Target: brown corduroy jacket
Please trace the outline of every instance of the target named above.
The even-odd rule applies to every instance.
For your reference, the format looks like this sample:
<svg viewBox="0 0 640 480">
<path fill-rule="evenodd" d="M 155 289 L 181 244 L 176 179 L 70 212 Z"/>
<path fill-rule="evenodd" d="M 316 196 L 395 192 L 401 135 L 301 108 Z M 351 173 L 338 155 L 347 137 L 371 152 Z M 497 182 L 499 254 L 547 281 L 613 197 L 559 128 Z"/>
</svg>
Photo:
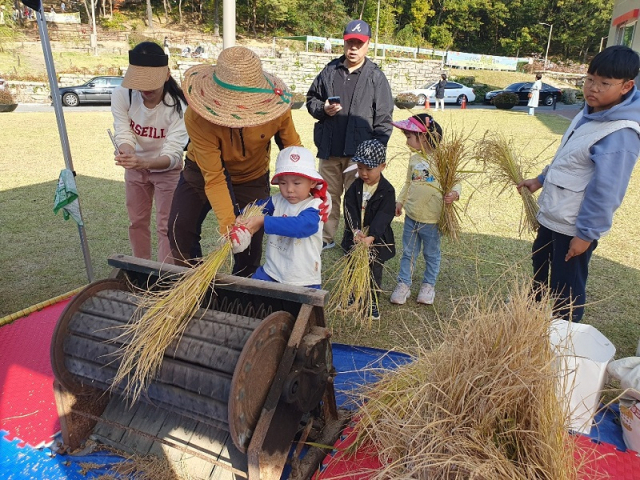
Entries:
<svg viewBox="0 0 640 480">
<path fill-rule="evenodd" d="M 229 175 L 232 185 L 244 183 L 259 178 L 269 171 L 271 139 L 278 134 L 284 148 L 301 145 L 300 138 L 294 126 L 290 110 L 281 116 L 262 125 L 242 128 L 232 128 L 216 125 L 199 116 L 193 109 L 187 108 L 185 115 L 185 125 L 191 141 L 187 149 L 187 157 L 196 162 L 203 174 L 206 194 L 223 232 L 235 222 L 234 207 L 228 190 L 225 172 Z"/>
</svg>

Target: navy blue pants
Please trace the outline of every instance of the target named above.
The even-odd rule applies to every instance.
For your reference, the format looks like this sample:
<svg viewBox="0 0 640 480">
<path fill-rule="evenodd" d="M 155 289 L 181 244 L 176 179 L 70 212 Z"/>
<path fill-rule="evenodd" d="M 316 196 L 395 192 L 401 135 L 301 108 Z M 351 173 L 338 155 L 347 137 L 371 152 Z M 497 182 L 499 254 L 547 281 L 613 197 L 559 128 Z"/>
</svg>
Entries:
<svg viewBox="0 0 640 480">
<path fill-rule="evenodd" d="M 541 225 L 532 248 L 532 259 L 534 276 L 537 292 L 537 299 L 540 300 L 542 287 L 549 287 L 552 294 L 556 298 L 554 308 L 554 316 L 577 322 L 582 320 L 586 298 L 586 286 L 588 274 L 588 265 L 593 252 L 597 246 L 597 241 L 593 241 L 588 249 L 582 254 L 565 261 L 565 257 L 569 249 L 570 242 L 573 237 L 555 232 Z"/>
</svg>

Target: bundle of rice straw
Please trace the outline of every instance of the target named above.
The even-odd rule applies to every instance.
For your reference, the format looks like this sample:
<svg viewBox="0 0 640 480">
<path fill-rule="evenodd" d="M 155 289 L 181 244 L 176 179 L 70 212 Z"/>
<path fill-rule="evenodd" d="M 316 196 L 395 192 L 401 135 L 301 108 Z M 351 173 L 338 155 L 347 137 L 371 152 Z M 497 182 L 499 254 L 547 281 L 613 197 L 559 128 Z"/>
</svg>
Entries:
<svg viewBox="0 0 640 480">
<path fill-rule="evenodd" d="M 501 133 L 491 133 L 487 132 L 481 141 L 476 144 L 476 159 L 484 163 L 484 170 L 488 174 L 490 183 L 501 183 L 502 187 L 498 195 L 518 184 L 525 179 L 524 160 L 515 150 L 512 139 L 508 140 Z M 520 193 L 523 202 L 524 218 L 520 223 L 519 233 L 521 236 L 525 229 L 531 233 L 535 233 L 538 229 L 539 225 L 536 217 L 538 210 L 536 198 L 527 188 L 522 188 Z"/>
<path fill-rule="evenodd" d="M 328 303 L 329 311 L 337 318 L 354 318 L 355 324 L 371 328 L 372 322 L 372 315 L 371 306 L 373 302 L 377 302 L 377 291 L 372 287 L 373 281 L 370 264 L 376 252 L 363 242 L 359 242 L 354 244 L 348 253 L 340 258 L 331 268 L 327 282 L 333 281 L 334 285 L 331 290 Z M 365 228 L 364 232 L 365 236 L 369 230 Z"/>
<path fill-rule="evenodd" d="M 469 151 L 466 145 L 470 135 L 465 136 L 461 133 L 450 129 L 451 133 L 444 135 L 439 144 L 429 155 L 434 163 L 431 173 L 440 185 L 439 191 L 443 196 L 452 191 L 455 186 L 462 183 L 473 171 L 465 170 L 471 159 Z M 438 224 L 441 233 L 454 240 L 458 239 L 461 227 L 460 222 L 462 208 L 457 201 L 450 204 L 444 204 Z"/>
<path fill-rule="evenodd" d="M 202 262 L 181 274 L 169 289 L 159 289 L 151 288 L 141 295 L 138 307 L 131 320 L 116 339 L 125 342 L 115 356 L 121 361 L 112 383 L 112 389 L 124 382 L 123 388 L 125 396 L 135 403 L 146 389 L 153 378 L 158 374 L 165 351 L 174 340 L 180 339 L 190 321 L 201 307 L 209 289 L 213 288 L 216 275 L 223 266 L 232 266 L 232 244 L 227 236 L 222 236 L 216 248 L 204 258 Z M 263 215 L 261 207 L 252 204 L 244 209 L 243 216 L 248 218 Z"/>
<path fill-rule="evenodd" d="M 501 480 L 528 479 L 563 480 L 576 479 L 582 466 L 573 457 L 578 448 L 568 431 L 567 405 L 557 397 L 560 376 L 549 339 L 550 309 L 548 300 L 537 303 L 531 297 L 530 283 L 521 282 L 512 290 L 508 304 L 499 296 L 479 295 L 470 299 L 465 307 L 457 306 L 448 325 L 443 324 L 443 343 L 430 349 L 420 347 L 414 362 L 382 374 L 379 382 L 362 389 L 354 447 L 370 445 L 378 452 L 383 468 L 367 477 L 378 479 L 460 479 Z"/>
</svg>

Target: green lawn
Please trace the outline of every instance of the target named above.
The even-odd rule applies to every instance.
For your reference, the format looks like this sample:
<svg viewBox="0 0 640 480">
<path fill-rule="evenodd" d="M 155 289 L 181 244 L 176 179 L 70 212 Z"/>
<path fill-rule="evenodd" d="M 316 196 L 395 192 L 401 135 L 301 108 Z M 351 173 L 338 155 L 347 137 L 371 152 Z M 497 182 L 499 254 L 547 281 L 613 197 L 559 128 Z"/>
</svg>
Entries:
<svg viewBox="0 0 640 480">
<path fill-rule="evenodd" d="M 0 270 L 4 274 L 0 291 L 0 317 L 81 286 L 87 282 L 76 224 L 53 215 L 52 203 L 58 175 L 64 163 L 53 113 L 11 113 L 0 115 L 0 231 L 3 247 L 0 251 Z M 371 332 L 342 323 L 335 336 L 337 341 L 403 350 L 412 343 L 410 334 L 419 340 L 426 334 L 424 324 L 434 324 L 451 313 L 453 301 L 482 289 L 504 285 L 505 272 L 519 270 L 529 274 L 531 236 L 518 237 L 521 206 L 514 189 L 498 197 L 483 175 L 478 174 L 463 186 L 463 202 L 468 201 L 461 240 L 456 243 L 443 241 L 443 258 L 434 307 L 419 306 L 414 302 L 421 275 L 414 275 L 413 298 L 403 307 L 394 307 L 388 301 L 389 292 L 394 286 L 400 256 L 387 263 L 384 284 L 387 291 L 381 303 L 382 320 Z M 130 253 L 127 235 L 127 218 L 124 200 L 123 171 L 113 165 L 112 148 L 106 132 L 112 122 L 110 113 L 87 113 L 66 109 L 65 113 L 90 250 L 97 279 L 106 277 L 110 270 L 105 259 L 113 253 Z M 640 224 L 637 220 L 640 191 L 640 177 L 635 173 L 624 203 L 616 215 L 612 231 L 600 244 L 593 258 L 588 293 L 590 302 L 584 321 L 594 325 L 613 341 L 620 357 L 633 355 L 640 335 L 640 322 L 637 315 L 637 293 L 640 289 L 640 252 L 634 242 L 640 235 Z M 519 147 L 530 157 L 538 157 L 534 173 L 550 160 L 569 121 L 558 116 L 541 113 L 531 117 L 522 112 L 475 109 L 461 110 L 452 108 L 435 115 L 446 131 L 453 128 L 470 132 L 469 147 L 489 129 L 513 135 Z M 401 134 L 395 131 L 390 142 L 388 167 L 384 173 L 399 191 L 403 182 L 409 154 Z M 294 111 L 294 119 L 305 145 L 315 151 L 312 141 L 312 120 L 305 110 Z M 211 248 L 216 223 L 212 214 L 205 224 L 205 248 Z M 337 248 L 323 253 L 324 269 L 330 268 L 340 254 Z M 393 223 L 397 242 L 401 242 L 402 220 L 402 216 Z M 408 111 L 396 111 L 395 118 L 407 118 Z M 422 273 L 423 266 L 420 260 L 418 272 Z"/>
</svg>

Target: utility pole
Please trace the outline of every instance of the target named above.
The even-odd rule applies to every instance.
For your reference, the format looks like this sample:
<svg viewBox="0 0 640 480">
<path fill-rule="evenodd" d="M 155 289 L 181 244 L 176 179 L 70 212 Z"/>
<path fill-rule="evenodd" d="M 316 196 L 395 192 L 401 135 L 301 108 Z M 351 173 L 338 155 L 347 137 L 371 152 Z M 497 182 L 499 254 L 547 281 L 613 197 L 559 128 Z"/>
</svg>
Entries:
<svg viewBox="0 0 640 480">
<path fill-rule="evenodd" d="M 544 64 L 544 70 L 546 71 L 547 69 L 548 55 L 550 44 L 553 26 L 553 24 L 543 23 L 545 22 L 539 22 L 539 24 L 544 25 L 550 27 L 545 55 Z"/>
</svg>

